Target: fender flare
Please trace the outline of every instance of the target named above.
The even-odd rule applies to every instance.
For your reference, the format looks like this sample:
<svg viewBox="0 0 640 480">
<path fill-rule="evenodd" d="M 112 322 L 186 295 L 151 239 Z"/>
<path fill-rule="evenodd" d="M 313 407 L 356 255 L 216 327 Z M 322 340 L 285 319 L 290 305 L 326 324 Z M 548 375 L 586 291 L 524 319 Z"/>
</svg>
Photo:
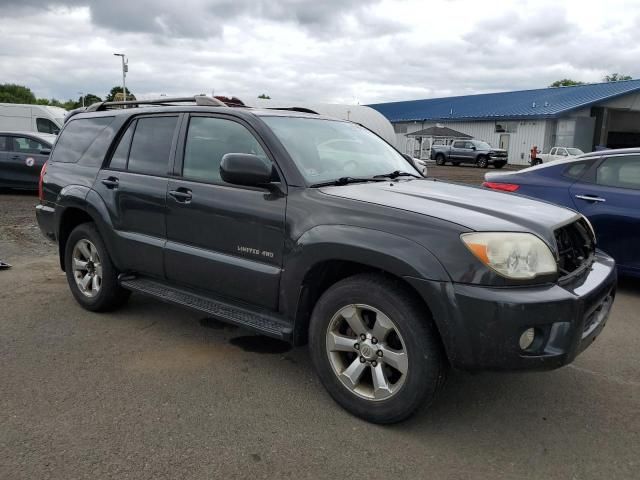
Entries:
<svg viewBox="0 0 640 480">
<path fill-rule="evenodd" d="M 280 302 L 284 314 L 295 321 L 302 295 L 302 289 L 305 277 L 314 267 L 325 261 L 350 261 L 381 270 L 400 278 L 411 277 L 447 282 L 452 281 L 442 265 L 433 254 L 420 244 L 401 236 L 377 230 L 343 225 L 320 225 L 312 228 L 299 237 L 287 257 L 280 287 Z"/>
</svg>

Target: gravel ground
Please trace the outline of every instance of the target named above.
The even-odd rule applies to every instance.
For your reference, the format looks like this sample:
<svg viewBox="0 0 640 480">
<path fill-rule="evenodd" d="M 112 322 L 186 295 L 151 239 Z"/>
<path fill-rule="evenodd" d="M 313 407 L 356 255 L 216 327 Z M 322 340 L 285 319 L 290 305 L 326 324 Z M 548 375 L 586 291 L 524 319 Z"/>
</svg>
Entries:
<svg viewBox="0 0 640 480">
<path fill-rule="evenodd" d="M 294 348 L 135 294 L 126 307 L 109 315 L 85 312 L 72 299 L 57 260 L 55 246 L 42 239 L 34 223 L 34 195 L 0 194 L 0 256 L 15 267 L 0 273 L 0 479 L 69 479 L 282 478 L 507 479 L 628 479 L 640 477 L 640 324 L 640 282 L 625 281 L 620 287 L 609 323 L 600 338 L 570 366 L 546 373 L 471 375 L 453 372 L 448 385 L 432 407 L 400 425 L 385 427 L 370 425 L 347 414 L 330 399 L 313 374 L 306 348 Z M 432 167 L 432 175 L 479 183 L 483 171 L 472 167 Z"/>
</svg>

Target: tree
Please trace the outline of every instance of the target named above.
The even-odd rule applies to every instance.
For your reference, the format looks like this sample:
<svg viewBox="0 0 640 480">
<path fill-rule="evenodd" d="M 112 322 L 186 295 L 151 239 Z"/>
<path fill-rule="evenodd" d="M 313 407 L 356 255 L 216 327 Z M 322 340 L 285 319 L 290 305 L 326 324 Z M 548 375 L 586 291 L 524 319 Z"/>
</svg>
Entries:
<svg viewBox="0 0 640 480">
<path fill-rule="evenodd" d="M 632 76 L 615 73 L 608 75 L 602 78 L 604 82 L 614 82 L 621 81 L 632 80 Z"/>
<path fill-rule="evenodd" d="M 15 84 L 7 84 L 0 84 L 0 102 L 5 103 L 36 104 L 36 98 L 32 91 L 27 87 Z"/>
<path fill-rule="evenodd" d="M 264 93 L 260 95 L 257 97 L 260 99 L 270 99 L 272 98 L 268 95 Z"/>
<path fill-rule="evenodd" d="M 549 87 L 562 87 L 580 85 L 584 84 L 584 82 L 565 78 L 566 79 L 558 80 L 549 85 Z"/>
<path fill-rule="evenodd" d="M 102 102 L 102 99 L 96 95 L 91 93 L 87 93 L 89 94 L 84 95 L 84 105 L 87 106 L 92 105 L 90 104 Z M 77 103 L 78 107 L 74 107 L 76 108 L 81 107 L 83 103 L 83 96 L 79 97 Z"/>
<path fill-rule="evenodd" d="M 105 101 L 109 101 L 108 102 L 117 100 L 116 99 L 116 94 L 120 94 L 119 96 L 121 101 L 122 93 L 123 93 L 122 86 L 114 86 L 110 91 L 108 95 L 106 96 Z M 127 100 L 136 100 L 135 94 L 134 96 L 128 88 L 127 91 Z"/>
</svg>

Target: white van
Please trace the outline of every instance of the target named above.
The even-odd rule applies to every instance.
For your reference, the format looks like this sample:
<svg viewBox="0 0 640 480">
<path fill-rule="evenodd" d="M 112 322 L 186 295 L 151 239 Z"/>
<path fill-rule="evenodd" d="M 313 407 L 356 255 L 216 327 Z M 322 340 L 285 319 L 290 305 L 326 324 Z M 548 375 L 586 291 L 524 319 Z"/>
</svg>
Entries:
<svg viewBox="0 0 640 480">
<path fill-rule="evenodd" d="M 0 131 L 11 131 L 36 132 L 54 134 L 58 134 L 64 123 L 64 117 L 68 111 L 59 107 L 30 104 L 22 104 L 0 103 Z"/>
</svg>

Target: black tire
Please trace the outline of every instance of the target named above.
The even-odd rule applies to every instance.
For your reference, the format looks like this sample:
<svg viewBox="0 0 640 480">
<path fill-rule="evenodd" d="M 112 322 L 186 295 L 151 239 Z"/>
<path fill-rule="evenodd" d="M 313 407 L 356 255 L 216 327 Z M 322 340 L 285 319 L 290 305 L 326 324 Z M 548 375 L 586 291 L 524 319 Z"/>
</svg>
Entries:
<svg viewBox="0 0 640 480">
<path fill-rule="evenodd" d="M 429 405 L 444 384 L 447 365 L 440 342 L 439 335 L 428 312 L 420 301 L 398 282 L 376 274 L 360 274 L 345 279 L 330 287 L 321 297 L 314 308 L 311 320 L 309 337 L 312 360 L 316 371 L 326 389 L 336 402 L 353 414 L 373 423 L 386 424 L 402 421 L 411 415 L 419 408 Z M 366 305 L 375 308 L 391 319 L 402 339 L 402 350 L 407 354 L 407 366 L 403 383 L 393 395 L 384 399 L 368 399 L 360 396 L 342 383 L 333 367 L 327 347 L 327 333 L 338 311 L 353 304 Z M 361 376 L 371 378 L 375 362 Z M 361 353 L 355 350 L 355 361 Z"/>
<path fill-rule="evenodd" d="M 116 309 L 125 303 L 130 295 L 129 291 L 120 287 L 117 280 L 118 272 L 112 262 L 102 239 L 93 223 L 85 223 L 77 226 L 68 237 L 65 249 L 65 272 L 70 289 L 77 302 L 84 308 L 91 311 L 108 311 Z M 102 269 L 101 284 L 98 292 L 93 297 L 89 297 L 83 293 L 76 281 L 73 266 L 73 255 L 74 249 L 78 242 L 88 240 L 95 247 Z"/>
<path fill-rule="evenodd" d="M 494 168 L 497 169 L 502 169 L 505 165 L 505 163 L 503 162 L 495 162 L 494 164 Z"/>
<path fill-rule="evenodd" d="M 436 164 L 436 165 L 441 166 L 445 165 L 445 157 L 443 154 L 439 153 L 440 154 L 437 154 L 435 158 Z"/>
<path fill-rule="evenodd" d="M 489 163 L 487 157 L 483 155 L 482 155 L 477 158 L 477 160 L 476 165 L 480 168 L 488 168 Z"/>
</svg>

